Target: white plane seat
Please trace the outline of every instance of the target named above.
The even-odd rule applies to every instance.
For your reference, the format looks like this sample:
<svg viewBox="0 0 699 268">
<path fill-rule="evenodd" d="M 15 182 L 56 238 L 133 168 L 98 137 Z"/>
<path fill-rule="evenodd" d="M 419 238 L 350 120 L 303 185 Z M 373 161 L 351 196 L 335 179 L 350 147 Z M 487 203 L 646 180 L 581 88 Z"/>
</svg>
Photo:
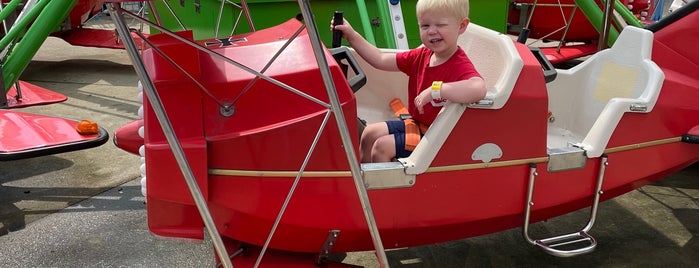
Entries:
<svg viewBox="0 0 699 268">
<path fill-rule="evenodd" d="M 568 70 L 558 70 L 558 77 L 548 85 L 549 107 L 553 117 L 550 123 L 548 144 L 549 148 L 557 148 L 573 146 L 583 149 L 588 158 L 599 157 L 604 151 L 611 136 L 624 113 L 628 112 L 645 113 L 652 111 L 658 97 L 664 78 L 662 70 L 650 59 L 653 40 L 653 32 L 628 25 L 622 32 L 611 48 L 598 52 L 580 64 Z"/>
</svg>

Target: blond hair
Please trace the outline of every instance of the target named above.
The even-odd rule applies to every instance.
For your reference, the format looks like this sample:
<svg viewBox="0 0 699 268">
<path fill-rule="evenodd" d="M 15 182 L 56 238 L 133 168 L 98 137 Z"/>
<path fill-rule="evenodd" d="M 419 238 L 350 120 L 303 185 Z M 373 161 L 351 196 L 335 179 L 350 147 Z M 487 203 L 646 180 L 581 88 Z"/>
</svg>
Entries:
<svg viewBox="0 0 699 268">
<path fill-rule="evenodd" d="M 416 6 L 416 13 L 418 16 L 423 13 L 430 10 L 443 10 L 448 12 L 452 15 L 457 18 L 462 19 L 468 18 L 469 14 L 469 0 L 418 0 Z"/>
</svg>

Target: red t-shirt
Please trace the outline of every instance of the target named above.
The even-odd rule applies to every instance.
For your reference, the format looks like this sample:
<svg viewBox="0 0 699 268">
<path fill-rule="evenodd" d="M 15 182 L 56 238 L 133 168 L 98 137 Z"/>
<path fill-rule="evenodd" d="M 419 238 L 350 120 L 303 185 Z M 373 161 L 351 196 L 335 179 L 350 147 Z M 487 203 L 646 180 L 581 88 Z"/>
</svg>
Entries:
<svg viewBox="0 0 699 268">
<path fill-rule="evenodd" d="M 414 103 L 414 100 L 421 91 L 431 86 L 434 81 L 442 81 L 446 83 L 455 81 L 466 80 L 473 77 L 481 77 L 463 50 L 459 47 L 455 53 L 445 62 L 437 66 L 430 67 L 429 63 L 432 51 L 423 46 L 408 51 L 397 53 L 396 58 L 398 69 L 409 76 L 408 91 L 408 110 L 411 116 L 417 121 L 427 125 L 431 125 L 442 107 L 434 107 L 431 103 L 427 103 L 424 107 L 424 113 L 420 115 Z"/>
</svg>

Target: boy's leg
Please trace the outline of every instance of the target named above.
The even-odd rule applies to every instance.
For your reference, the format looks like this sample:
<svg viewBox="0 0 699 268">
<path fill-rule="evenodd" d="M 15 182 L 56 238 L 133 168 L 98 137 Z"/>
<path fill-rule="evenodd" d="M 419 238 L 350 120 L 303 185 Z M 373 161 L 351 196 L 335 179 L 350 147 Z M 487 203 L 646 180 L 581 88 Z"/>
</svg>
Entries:
<svg viewBox="0 0 699 268">
<path fill-rule="evenodd" d="M 384 136 L 389 135 L 389 131 L 386 122 L 379 122 L 370 124 L 366 127 L 362 133 L 360 141 L 360 161 L 364 163 L 372 162 L 372 148 L 374 147 L 374 143 L 381 137 Z"/>
<path fill-rule="evenodd" d="M 402 121 L 386 121 L 386 126 L 388 131 L 388 135 L 381 136 L 373 144 L 371 152 L 371 162 L 389 162 L 396 158 L 405 157 L 409 156 L 411 152 L 405 150 L 405 123 Z"/>
<path fill-rule="evenodd" d="M 371 154 L 371 158 L 372 162 L 376 163 L 383 162 L 388 162 L 392 161 L 392 159 L 396 157 L 396 145 L 395 138 L 393 134 L 389 135 L 383 136 L 376 140 L 372 149 Z"/>
</svg>

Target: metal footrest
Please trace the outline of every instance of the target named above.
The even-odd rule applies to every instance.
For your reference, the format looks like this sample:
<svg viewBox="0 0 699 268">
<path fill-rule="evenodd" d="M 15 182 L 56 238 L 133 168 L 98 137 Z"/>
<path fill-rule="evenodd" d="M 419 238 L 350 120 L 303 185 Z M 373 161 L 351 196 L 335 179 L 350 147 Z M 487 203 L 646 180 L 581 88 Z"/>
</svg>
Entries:
<svg viewBox="0 0 699 268">
<path fill-rule="evenodd" d="M 559 257 L 570 257 L 590 252 L 594 250 L 598 242 L 588 233 L 594 224 L 596 217 L 600 196 L 602 193 L 602 186 L 605 168 L 608 164 L 606 155 L 602 155 L 600 166 L 598 173 L 592 206 L 590 212 L 590 216 L 586 226 L 577 232 L 557 236 L 538 240 L 534 240 L 529 237 L 528 230 L 530 219 L 531 207 L 534 205 L 533 198 L 535 179 L 537 175 L 536 169 L 536 165 L 532 164 L 530 167 L 529 181 L 525 211 L 523 229 L 523 236 L 528 242 L 541 248 L 549 254 Z"/>
<path fill-rule="evenodd" d="M 579 231 L 579 232 L 543 239 L 535 240 L 536 245 L 542 248 L 545 252 L 558 257 L 569 257 L 590 252 L 594 250 L 597 244 L 595 238 L 590 235 L 585 231 Z"/>
</svg>

